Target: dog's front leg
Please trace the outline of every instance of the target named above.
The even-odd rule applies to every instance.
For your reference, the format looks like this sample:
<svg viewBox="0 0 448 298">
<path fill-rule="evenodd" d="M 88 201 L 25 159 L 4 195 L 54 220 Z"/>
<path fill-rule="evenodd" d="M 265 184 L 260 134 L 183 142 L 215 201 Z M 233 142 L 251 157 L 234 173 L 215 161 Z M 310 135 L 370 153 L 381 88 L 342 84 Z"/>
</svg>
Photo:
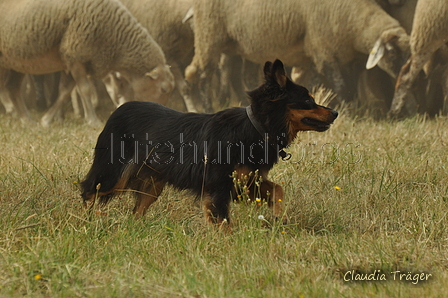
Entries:
<svg viewBox="0 0 448 298">
<path fill-rule="evenodd" d="M 273 216 L 277 219 L 281 218 L 283 223 L 286 224 L 287 222 L 287 217 L 285 213 L 284 215 L 283 208 L 284 192 L 281 186 L 275 183 L 268 180 L 264 180 L 261 184 L 260 189 L 262 198 L 268 202 L 268 206 L 273 210 Z"/>
<path fill-rule="evenodd" d="M 218 194 L 209 194 L 205 196 L 203 200 L 204 204 L 204 210 L 206 219 L 208 222 L 222 226 L 230 223 L 229 217 L 230 197 L 229 195 Z"/>
</svg>

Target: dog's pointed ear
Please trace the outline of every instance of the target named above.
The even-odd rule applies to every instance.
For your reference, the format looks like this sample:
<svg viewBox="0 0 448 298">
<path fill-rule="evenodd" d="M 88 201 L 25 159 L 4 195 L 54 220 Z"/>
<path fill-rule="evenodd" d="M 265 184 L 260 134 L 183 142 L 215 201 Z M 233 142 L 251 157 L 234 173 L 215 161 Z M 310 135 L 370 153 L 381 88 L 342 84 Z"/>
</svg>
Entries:
<svg viewBox="0 0 448 298">
<path fill-rule="evenodd" d="M 276 82 L 282 89 L 286 86 L 287 78 L 283 63 L 279 60 L 278 59 L 273 63 L 269 62 L 269 61 L 265 63 L 264 69 L 265 79 L 267 80 Z"/>
<path fill-rule="evenodd" d="M 264 66 L 263 71 L 266 79 L 271 76 L 272 68 L 272 64 L 273 66 L 272 62 L 268 61 L 267 61 Z"/>
</svg>

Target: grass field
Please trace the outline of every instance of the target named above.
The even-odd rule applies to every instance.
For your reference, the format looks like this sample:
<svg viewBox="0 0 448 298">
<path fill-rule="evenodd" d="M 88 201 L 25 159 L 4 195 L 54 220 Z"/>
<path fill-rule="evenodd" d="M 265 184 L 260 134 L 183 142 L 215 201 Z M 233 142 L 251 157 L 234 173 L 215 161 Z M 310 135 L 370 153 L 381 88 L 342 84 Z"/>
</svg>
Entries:
<svg viewBox="0 0 448 298">
<path fill-rule="evenodd" d="M 142 220 L 135 220 L 130 212 L 133 206 L 132 198 L 125 195 L 115 199 L 103 210 L 108 216 L 86 214 L 81 205 L 78 185 L 88 170 L 99 129 L 92 129 L 79 120 L 69 120 L 46 129 L 37 126 L 25 127 L 17 120 L 0 115 L 0 297 L 448 297 L 448 119 L 441 117 L 429 120 L 422 117 L 393 122 L 341 117 L 330 130 L 324 133 L 302 133 L 289 150 L 293 155 L 291 161 L 279 163 L 270 173 L 272 180 L 284 186 L 289 223 L 270 222 L 270 209 L 249 203 L 231 204 L 232 233 L 225 233 L 206 224 L 200 206 L 188 193 L 167 189 Z M 353 280 L 360 278 L 372 279 L 368 281 Z"/>
</svg>

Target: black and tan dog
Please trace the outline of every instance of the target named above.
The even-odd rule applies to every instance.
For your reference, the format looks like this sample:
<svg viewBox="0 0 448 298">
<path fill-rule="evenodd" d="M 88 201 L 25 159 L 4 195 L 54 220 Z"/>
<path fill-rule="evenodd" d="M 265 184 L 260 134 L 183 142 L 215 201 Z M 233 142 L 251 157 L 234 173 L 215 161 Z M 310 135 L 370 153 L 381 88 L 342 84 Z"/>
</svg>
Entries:
<svg viewBox="0 0 448 298">
<path fill-rule="evenodd" d="M 267 201 L 275 217 L 283 217 L 282 205 L 283 193 L 281 186 L 267 180 L 268 172 L 284 153 L 282 149 L 292 142 L 298 132 L 307 130 L 324 131 L 328 129 L 338 115 L 336 111 L 317 105 L 307 89 L 292 82 L 286 75 L 282 62 L 277 60 L 273 63 L 267 62 L 264 67 L 265 82 L 258 88 L 248 93 L 252 104 L 246 108 L 240 107 L 226 109 L 214 114 L 182 113 L 154 103 L 146 102 L 130 102 L 121 106 L 111 115 L 98 139 L 92 166 L 85 180 L 81 183 L 84 202 L 95 202 L 96 197 L 100 199 L 100 203 L 107 203 L 115 193 L 131 190 L 135 193 L 137 198 L 133 213 L 144 215 L 148 208 L 158 197 L 167 183 L 179 189 L 189 189 L 203 199 L 206 217 L 210 222 L 219 223 L 229 220 L 229 204 L 236 194 L 232 178 L 234 171 L 241 175 L 257 171 L 262 178 L 257 193 L 262 199 Z M 250 196 L 255 197 L 254 183 L 249 183 Z"/>
</svg>

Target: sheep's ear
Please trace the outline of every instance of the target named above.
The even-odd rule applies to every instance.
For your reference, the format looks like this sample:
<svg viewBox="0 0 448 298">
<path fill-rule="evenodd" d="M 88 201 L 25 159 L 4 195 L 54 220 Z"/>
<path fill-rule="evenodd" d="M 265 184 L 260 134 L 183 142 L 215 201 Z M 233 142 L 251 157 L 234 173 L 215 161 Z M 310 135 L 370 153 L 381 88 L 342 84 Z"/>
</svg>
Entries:
<svg viewBox="0 0 448 298">
<path fill-rule="evenodd" d="M 188 21 L 193 18 L 194 14 L 194 10 L 193 7 L 190 7 L 186 14 L 182 20 L 182 22 L 183 24 L 187 22 Z"/>
<path fill-rule="evenodd" d="M 385 49 L 385 47 L 383 43 L 381 38 L 379 38 L 376 42 L 369 55 L 366 65 L 366 69 L 370 69 L 377 65 L 377 64 L 382 57 L 383 57 Z"/>
<path fill-rule="evenodd" d="M 157 68 L 155 68 L 149 72 L 145 73 L 145 76 L 147 76 L 155 80 L 157 80 L 159 76 L 159 72 Z"/>
</svg>

